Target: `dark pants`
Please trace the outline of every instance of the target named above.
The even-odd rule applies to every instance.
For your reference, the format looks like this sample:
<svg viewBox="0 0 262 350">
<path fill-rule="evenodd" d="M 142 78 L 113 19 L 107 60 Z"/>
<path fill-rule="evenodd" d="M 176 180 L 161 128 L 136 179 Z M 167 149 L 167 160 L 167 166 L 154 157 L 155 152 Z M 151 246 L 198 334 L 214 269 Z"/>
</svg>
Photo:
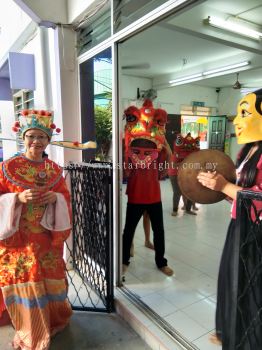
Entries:
<svg viewBox="0 0 262 350">
<path fill-rule="evenodd" d="M 146 210 L 151 222 L 153 233 L 153 239 L 155 251 L 155 261 L 158 268 L 163 267 L 167 265 L 167 261 L 164 257 L 165 250 L 164 227 L 163 222 L 163 218 L 162 201 L 157 203 L 149 204 L 137 204 L 127 203 L 126 218 L 125 226 L 123 236 L 123 264 L 128 265 L 130 257 L 130 250 L 133 239 L 137 225 L 141 217 Z"/>
<path fill-rule="evenodd" d="M 174 212 L 178 211 L 178 207 L 180 199 L 182 195 L 181 191 L 178 184 L 177 176 L 169 176 L 172 185 L 173 193 L 173 210 Z M 193 202 L 191 201 L 184 196 L 183 195 L 183 200 L 185 208 L 185 209 L 187 212 L 191 210 Z"/>
</svg>

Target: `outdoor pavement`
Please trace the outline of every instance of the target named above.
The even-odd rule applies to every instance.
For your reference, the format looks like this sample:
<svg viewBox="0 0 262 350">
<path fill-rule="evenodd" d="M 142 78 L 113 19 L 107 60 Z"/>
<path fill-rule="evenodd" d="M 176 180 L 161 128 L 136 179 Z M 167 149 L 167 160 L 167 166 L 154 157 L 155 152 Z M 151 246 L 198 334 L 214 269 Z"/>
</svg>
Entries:
<svg viewBox="0 0 262 350">
<path fill-rule="evenodd" d="M 119 349 L 124 350 L 150 350 L 150 348 L 135 332 L 126 322 L 115 313 L 109 314 L 89 312 L 74 312 L 74 313 L 69 326 L 62 332 L 56 335 L 52 341 L 50 350 L 92 350 L 96 349 L 103 350 L 115 350 Z M 7 326 L 3 327 L 0 327 L 0 350 L 8 350 L 12 349 L 11 344 L 14 332 L 12 326 Z"/>
</svg>

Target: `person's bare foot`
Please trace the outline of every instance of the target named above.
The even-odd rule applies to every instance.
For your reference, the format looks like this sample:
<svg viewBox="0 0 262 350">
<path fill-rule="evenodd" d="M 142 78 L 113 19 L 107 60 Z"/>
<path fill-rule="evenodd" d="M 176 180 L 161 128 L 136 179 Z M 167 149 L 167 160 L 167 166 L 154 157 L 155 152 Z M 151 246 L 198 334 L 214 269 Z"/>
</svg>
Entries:
<svg viewBox="0 0 262 350">
<path fill-rule="evenodd" d="M 164 266 L 158 269 L 163 273 L 168 276 L 172 276 L 174 273 L 174 271 L 168 266 Z"/>
<path fill-rule="evenodd" d="M 149 241 L 145 241 L 145 247 L 149 248 L 150 249 L 154 250 L 154 246 L 153 243 L 152 243 Z"/>
<path fill-rule="evenodd" d="M 221 341 L 216 334 L 211 334 L 209 337 L 209 341 L 214 344 L 218 345 L 222 345 L 222 342 Z"/>
<path fill-rule="evenodd" d="M 134 244 L 133 241 L 130 249 L 130 256 L 133 257 L 134 257 Z"/>
<path fill-rule="evenodd" d="M 198 215 L 193 211 L 191 210 L 187 211 L 186 209 L 185 213 L 191 215 Z"/>
</svg>

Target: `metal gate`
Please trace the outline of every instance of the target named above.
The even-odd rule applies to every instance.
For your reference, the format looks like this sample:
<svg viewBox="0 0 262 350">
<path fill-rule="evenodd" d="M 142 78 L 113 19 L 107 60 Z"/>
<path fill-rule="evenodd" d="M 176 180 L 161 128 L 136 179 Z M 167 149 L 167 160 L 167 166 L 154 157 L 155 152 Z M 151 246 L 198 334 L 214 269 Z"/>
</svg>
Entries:
<svg viewBox="0 0 262 350">
<path fill-rule="evenodd" d="M 238 271 L 238 277 L 234 287 L 232 299 L 233 304 L 232 321 L 232 326 L 230 350 L 250 350 L 261 349 L 262 341 L 262 209 L 258 210 L 257 207 L 262 208 L 262 193 L 246 190 L 238 192 L 237 203 L 237 232 L 235 232 L 237 238 L 236 251 L 231 253 L 235 255 L 235 270 Z"/>
<path fill-rule="evenodd" d="M 73 220 L 72 221 L 72 236 L 67 243 L 66 255 L 67 269 L 67 275 L 69 284 L 68 291 L 68 298 L 74 310 L 95 311 L 104 311 L 109 312 L 113 311 L 113 234 L 112 197 L 113 193 L 112 186 L 112 164 L 103 162 L 92 162 L 88 163 L 71 164 L 65 169 L 70 177 L 72 201 Z"/>
</svg>

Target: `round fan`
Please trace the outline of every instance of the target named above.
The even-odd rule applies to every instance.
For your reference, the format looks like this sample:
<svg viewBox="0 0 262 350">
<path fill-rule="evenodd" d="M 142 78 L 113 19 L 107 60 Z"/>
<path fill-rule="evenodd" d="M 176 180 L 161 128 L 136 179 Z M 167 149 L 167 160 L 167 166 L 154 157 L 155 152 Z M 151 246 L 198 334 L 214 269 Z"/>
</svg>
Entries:
<svg viewBox="0 0 262 350">
<path fill-rule="evenodd" d="M 233 86 L 233 89 L 241 89 L 242 85 L 239 81 L 238 79 L 239 75 L 239 73 L 237 73 L 237 79 Z"/>
</svg>

